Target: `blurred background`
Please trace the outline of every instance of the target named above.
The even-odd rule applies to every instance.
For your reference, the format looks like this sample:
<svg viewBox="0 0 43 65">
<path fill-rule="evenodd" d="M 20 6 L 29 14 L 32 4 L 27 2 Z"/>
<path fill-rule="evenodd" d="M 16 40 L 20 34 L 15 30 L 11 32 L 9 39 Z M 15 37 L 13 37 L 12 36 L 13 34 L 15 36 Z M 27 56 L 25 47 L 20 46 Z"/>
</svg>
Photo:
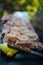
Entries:
<svg viewBox="0 0 43 65">
<path fill-rule="evenodd" d="M 16 11 L 27 11 L 30 17 L 30 20 L 33 26 L 37 28 L 43 29 L 43 0 L 0 0 L 0 19 L 1 21 L 1 17 L 6 14 L 8 13 L 12 13 L 11 14 Z"/>
</svg>

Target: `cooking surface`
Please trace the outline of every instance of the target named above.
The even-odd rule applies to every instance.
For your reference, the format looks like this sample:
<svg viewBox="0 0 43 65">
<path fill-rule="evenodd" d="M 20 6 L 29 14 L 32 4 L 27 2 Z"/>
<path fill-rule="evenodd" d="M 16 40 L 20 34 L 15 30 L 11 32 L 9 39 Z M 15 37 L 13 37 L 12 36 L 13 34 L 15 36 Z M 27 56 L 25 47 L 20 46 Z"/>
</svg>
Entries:
<svg viewBox="0 0 43 65">
<path fill-rule="evenodd" d="M 24 58 L 26 59 L 19 59 L 19 58 L 15 60 L 15 59 L 10 60 L 8 59 L 2 58 L 1 56 L 0 61 L 0 65 L 4 65 L 2 64 L 7 65 L 43 65 L 43 59 L 35 58 L 37 59 L 27 58 L 29 59 Z"/>
</svg>

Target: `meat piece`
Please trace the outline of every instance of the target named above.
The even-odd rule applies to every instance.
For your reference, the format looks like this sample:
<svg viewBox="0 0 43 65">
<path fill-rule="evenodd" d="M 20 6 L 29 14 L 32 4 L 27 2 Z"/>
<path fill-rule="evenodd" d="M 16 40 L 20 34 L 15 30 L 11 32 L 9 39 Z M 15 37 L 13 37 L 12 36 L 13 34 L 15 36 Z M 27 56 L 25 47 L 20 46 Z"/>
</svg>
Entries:
<svg viewBox="0 0 43 65">
<path fill-rule="evenodd" d="M 39 42 L 32 42 L 30 41 L 26 42 L 18 41 L 18 44 L 16 45 L 19 45 L 23 47 L 23 46 L 31 49 L 37 49 L 42 50 L 43 48 L 43 44 Z"/>
<path fill-rule="evenodd" d="M 31 42 L 30 41 L 28 42 L 19 41 L 18 40 L 17 45 L 20 45 L 21 47 L 25 46 L 23 47 L 31 48 L 31 49 L 35 48 L 35 45 Z"/>
<path fill-rule="evenodd" d="M 30 21 L 26 23 L 27 28 L 30 30 L 35 32 L 35 30 L 32 25 Z"/>
<path fill-rule="evenodd" d="M 11 29 L 10 33 L 11 32 L 12 33 L 17 32 L 15 33 L 19 32 L 19 27 L 16 27 L 12 26 Z"/>
<path fill-rule="evenodd" d="M 7 38 L 7 42 L 14 42 L 12 43 L 16 42 L 16 36 L 15 38 L 9 37 Z"/>
<path fill-rule="evenodd" d="M 7 41 L 8 42 L 15 42 L 16 40 L 16 33 L 15 32 L 13 33 L 6 34 L 7 38 L 6 37 Z"/>
<path fill-rule="evenodd" d="M 5 23 L 2 31 L 2 33 L 4 33 L 5 34 L 10 32 L 10 26 L 6 24 Z"/>
<path fill-rule="evenodd" d="M 38 41 L 39 40 L 38 35 L 34 32 L 27 29 L 28 30 L 25 30 L 24 34 L 28 36 L 28 38 L 32 41 Z"/>
<path fill-rule="evenodd" d="M 13 17 L 9 20 L 13 22 L 15 26 L 20 26 L 22 21 L 23 20 L 14 16 L 11 16 Z"/>
<path fill-rule="evenodd" d="M 28 36 L 24 35 L 21 35 L 17 36 L 18 40 L 23 42 L 27 42 L 28 40 Z"/>
<path fill-rule="evenodd" d="M 43 49 L 43 44 L 40 42 L 36 42 L 35 45 L 36 48 L 40 50 Z"/>
<path fill-rule="evenodd" d="M 14 25 L 13 21 L 7 21 L 7 23 L 6 24 L 10 26 L 14 26 Z"/>
<path fill-rule="evenodd" d="M 13 41 L 17 40 L 17 36 L 21 35 L 20 34 L 19 32 L 11 31 L 10 33 L 6 34 L 6 38 L 7 42 L 15 42 Z"/>
</svg>

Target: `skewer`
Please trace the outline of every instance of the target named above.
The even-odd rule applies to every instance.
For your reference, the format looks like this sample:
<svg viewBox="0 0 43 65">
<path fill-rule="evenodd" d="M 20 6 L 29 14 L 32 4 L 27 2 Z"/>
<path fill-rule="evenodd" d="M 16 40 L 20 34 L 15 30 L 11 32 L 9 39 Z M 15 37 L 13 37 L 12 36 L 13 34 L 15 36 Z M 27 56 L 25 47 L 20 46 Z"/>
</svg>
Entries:
<svg viewBox="0 0 43 65">
<path fill-rule="evenodd" d="M 31 50 L 31 53 L 38 56 L 43 57 L 43 53 L 42 55 L 41 53 Z"/>
</svg>

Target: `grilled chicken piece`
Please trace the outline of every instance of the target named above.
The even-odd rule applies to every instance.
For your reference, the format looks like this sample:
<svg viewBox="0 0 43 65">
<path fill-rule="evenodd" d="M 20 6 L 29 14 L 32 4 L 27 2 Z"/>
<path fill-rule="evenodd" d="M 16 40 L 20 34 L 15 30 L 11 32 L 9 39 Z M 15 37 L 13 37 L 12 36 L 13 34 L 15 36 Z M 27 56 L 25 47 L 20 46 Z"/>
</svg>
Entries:
<svg viewBox="0 0 43 65">
<path fill-rule="evenodd" d="M 35 33 L 35 30 L 33 28 L 30 23 L 26 24 L 25 21 L 22 20 L 22 19 L 19 19 L 19 18 L 15 17 L 12 16 L 9 21 L 8 21 L 4 25 L 2 33 L 4 33 L 5 34 L 5 37 L 4 37 L 4 42 L 11 42 L 14 43 L 14 42 L 17 42 L 17 45 L 19 45 L 23 47 L 24 46 L 24 47 L 28 47 L 28 48 L 42 48 L 43 45 L 41 43 L 38 42 L 39 40 L 37 33 Z M 8 19 L 8 18 L 7 19 Z M 17 41 L 18 41 L 18 42 Z"/>
</svg>

